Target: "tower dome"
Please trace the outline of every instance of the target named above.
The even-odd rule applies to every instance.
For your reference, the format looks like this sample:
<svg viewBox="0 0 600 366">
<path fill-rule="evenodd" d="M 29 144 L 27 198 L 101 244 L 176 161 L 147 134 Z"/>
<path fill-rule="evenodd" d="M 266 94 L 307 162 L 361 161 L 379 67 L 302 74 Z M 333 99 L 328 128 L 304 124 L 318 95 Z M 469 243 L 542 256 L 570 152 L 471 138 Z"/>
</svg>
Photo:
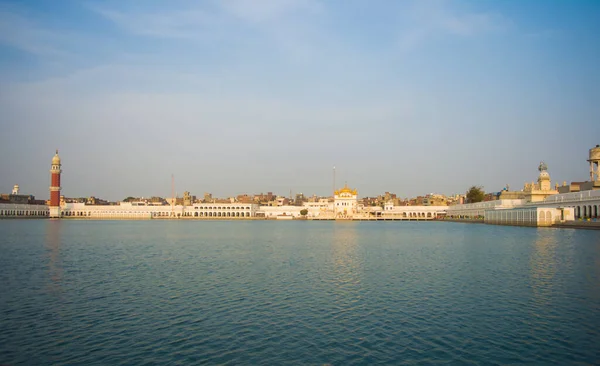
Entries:
<svg viewBox="0 0 600 366">
<path fill-rule="evenodd" d="M 539 180 L 550 180 L 550 176 L 548 172 L 546 171 L 541 171 L 539 175 Z"/>
<path fill-rule="evenodd" d="M 548 168 L 547 164 L 546 163 L 542 161 L 538 167 L 538 169 L 540 172 L 538 179 L 538 189 L 542 190 L 543 191 L 549 191 L 551 188 L 551 181 L 550 176 L 547 170 Z"/>
<path fill-rule="evenodd" d="M 52 165 L 59 165 L 61 164 L 61 160 L 58 154 L 58 149 L 57 149 L 55 154 L 53 158 L 52 159 Z"/>
</svg>

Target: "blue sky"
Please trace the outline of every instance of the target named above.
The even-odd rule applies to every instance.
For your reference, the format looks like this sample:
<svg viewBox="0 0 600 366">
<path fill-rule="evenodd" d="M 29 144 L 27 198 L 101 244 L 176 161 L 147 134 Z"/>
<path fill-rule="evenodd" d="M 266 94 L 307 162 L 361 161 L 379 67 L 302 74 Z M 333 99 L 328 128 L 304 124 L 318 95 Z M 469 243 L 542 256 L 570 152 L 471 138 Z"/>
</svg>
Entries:
<svg viewBox="0 0 600 366">
<path fill-rule="evenodd" d="M 332 166 L 336 166 L 338 184 L 346 181 L 363 196 L 392 191 L 403 197 L 435 192 L 448 194 L 464 192 L 471 184 L 483 185 L 487 191 L 499 191 L 506 183 L 515 189 L 536 178 L 539 160 L 547 161 L 553 181 L 580 181 L 588 178 L 587 152 L 600 141 L 600 1 L 321 1 L 317 0 L 139 1 L 0 1 L 0 120 L 3 139 L 0 145 L 0 191 L 9 192 L 13 184 L 41 198 L 48 197 L 49 163 L 57 147 L 63 160 L 63 194 L 70 196 L 97 196 L 115 200 L 130 196 L 170 195 L 172 173 L 175 177 L 177 191 L 222 196 L 271 191 L 326 195 L 332 191 Z"/>
</svg>

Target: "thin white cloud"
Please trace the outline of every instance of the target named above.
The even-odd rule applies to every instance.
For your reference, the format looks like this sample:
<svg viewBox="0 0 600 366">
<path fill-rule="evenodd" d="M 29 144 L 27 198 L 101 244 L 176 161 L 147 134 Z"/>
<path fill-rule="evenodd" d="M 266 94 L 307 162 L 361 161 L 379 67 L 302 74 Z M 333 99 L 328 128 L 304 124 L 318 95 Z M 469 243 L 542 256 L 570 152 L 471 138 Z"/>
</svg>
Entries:
<svg viewBox="0 0 600 366">
<path fill-rule="evenodd" d="M 213 7 L 206 3 L 196 3 L 190 6 L 178 7 L 172 7 L 167 4 L 162 8 L 148 8 L 142 7 L 126 10 L 118 7 L 108 8 L 102 5 L 93 5 L 89 8 L 126 31 L 139 35 L 164 38 L 193 39 L 200 39 L 212 36 L 219 36 L 215 33 L 227 32 L 227 28 L 235 28 L 245 24 L 252 26 L 256 26 L 271 22 L 284 22 L 288 17 L 297 15 L 303 12 L 314 12 L 320 9 L 319 3 L 315 0 L 232 0 L 228 1 L 216 2 Z"/>
<path fill-rule="evenodd" d="M 64 55 L 66 52 L 56 45 L 68 41 L 68 37 L 61 33 L 42 28 L 33 22 L 13 12 L 5 10 L 0 10 L 0 43 L 16 48 L 29 53 L 43 56 L 52 55 Z"/>
<path fill-rule="evenodd" d="M 98 13 L 98 14 L 111 21 L 121 28 L 131 33 L 138 35 L 165 38 L 192 39 L 199 39 L 205 34 L 212 31 L 219 23 L 218 18 L 206 12 L 196 8 L 183 10 L 159 12 L 160 11 L 148 12 L 141 11 L 129 12 L 122 11 L 115 9 L 110 9 L 93 6 L 91 9 Z"/>
<path fill-rule="evenodd" d="M 322 11 L 322 6 L 317 0 L 231 0 L 229 1 L 223 1 L 219 3 L 224 10 L 238 18 L 249 22 L 256 23 L 277 20 L 281 20 L 291 14 L 296 14 L 300 12 L 305 12 L 314 13 Z"/>
<path fill-rule="evenodd" d="M 438 35 L 469 36 L 475 36 L 492 32 L 504 31 L 510 29 L 513 25 L 511 21 L 500 14 L 489 12 L 473 12 L 455 7 L 451 1 L 435 0 L 423 0 L 413 2 L 407 9 L 403 16 L 406 26 L 401 29 L 399 40 L 399 45 L 402 50 L 409 50 L 425 42 Z"/>
</svg>

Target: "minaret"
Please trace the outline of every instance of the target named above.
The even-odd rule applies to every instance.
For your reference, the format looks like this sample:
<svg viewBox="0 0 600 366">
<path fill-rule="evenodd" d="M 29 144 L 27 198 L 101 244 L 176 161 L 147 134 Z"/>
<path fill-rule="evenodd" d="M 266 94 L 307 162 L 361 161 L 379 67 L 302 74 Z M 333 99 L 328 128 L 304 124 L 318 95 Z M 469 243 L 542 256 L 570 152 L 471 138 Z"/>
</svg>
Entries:
<svg viewBox="0 0 600 366">
<path fill-rule="evenodd" d="M 49 213 L 51 218 L 60 218 L 60 191 L 61 189 L 60 184 L 61 166 L 61 162 L 60 158 L 58 154 L 58 150 L 56 150 L 56 154 L 52 159 L 51 171 L 50 169 L 51 176 L 50 197 Z"/>
</svg>

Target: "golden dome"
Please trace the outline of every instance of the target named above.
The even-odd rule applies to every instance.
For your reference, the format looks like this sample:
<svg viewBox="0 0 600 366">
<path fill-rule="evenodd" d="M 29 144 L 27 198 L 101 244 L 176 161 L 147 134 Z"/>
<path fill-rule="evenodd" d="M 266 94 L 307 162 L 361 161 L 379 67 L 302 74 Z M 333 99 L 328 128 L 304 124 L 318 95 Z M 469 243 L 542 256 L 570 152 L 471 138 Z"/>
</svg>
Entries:
<svg viewBox="0 0 600 366">
<path fill-rule="evenodd" d="M 347 186 L 347 184 L 345 184 L 345 186 L 341 189 L 334 192 L 335 195 L 339 195 L 344 193 L 348 193 L 353 195 L 357 195 L 357 190 L 355 189 L 353 190 Z"/>
<path fill-rule="evenodd" d="M 56 150 L 56 153 L 52 159 L 52 165 L 59 165 L 61 164 L 61 160 L 58 154 L 58 150 Z"/>
</svg>

